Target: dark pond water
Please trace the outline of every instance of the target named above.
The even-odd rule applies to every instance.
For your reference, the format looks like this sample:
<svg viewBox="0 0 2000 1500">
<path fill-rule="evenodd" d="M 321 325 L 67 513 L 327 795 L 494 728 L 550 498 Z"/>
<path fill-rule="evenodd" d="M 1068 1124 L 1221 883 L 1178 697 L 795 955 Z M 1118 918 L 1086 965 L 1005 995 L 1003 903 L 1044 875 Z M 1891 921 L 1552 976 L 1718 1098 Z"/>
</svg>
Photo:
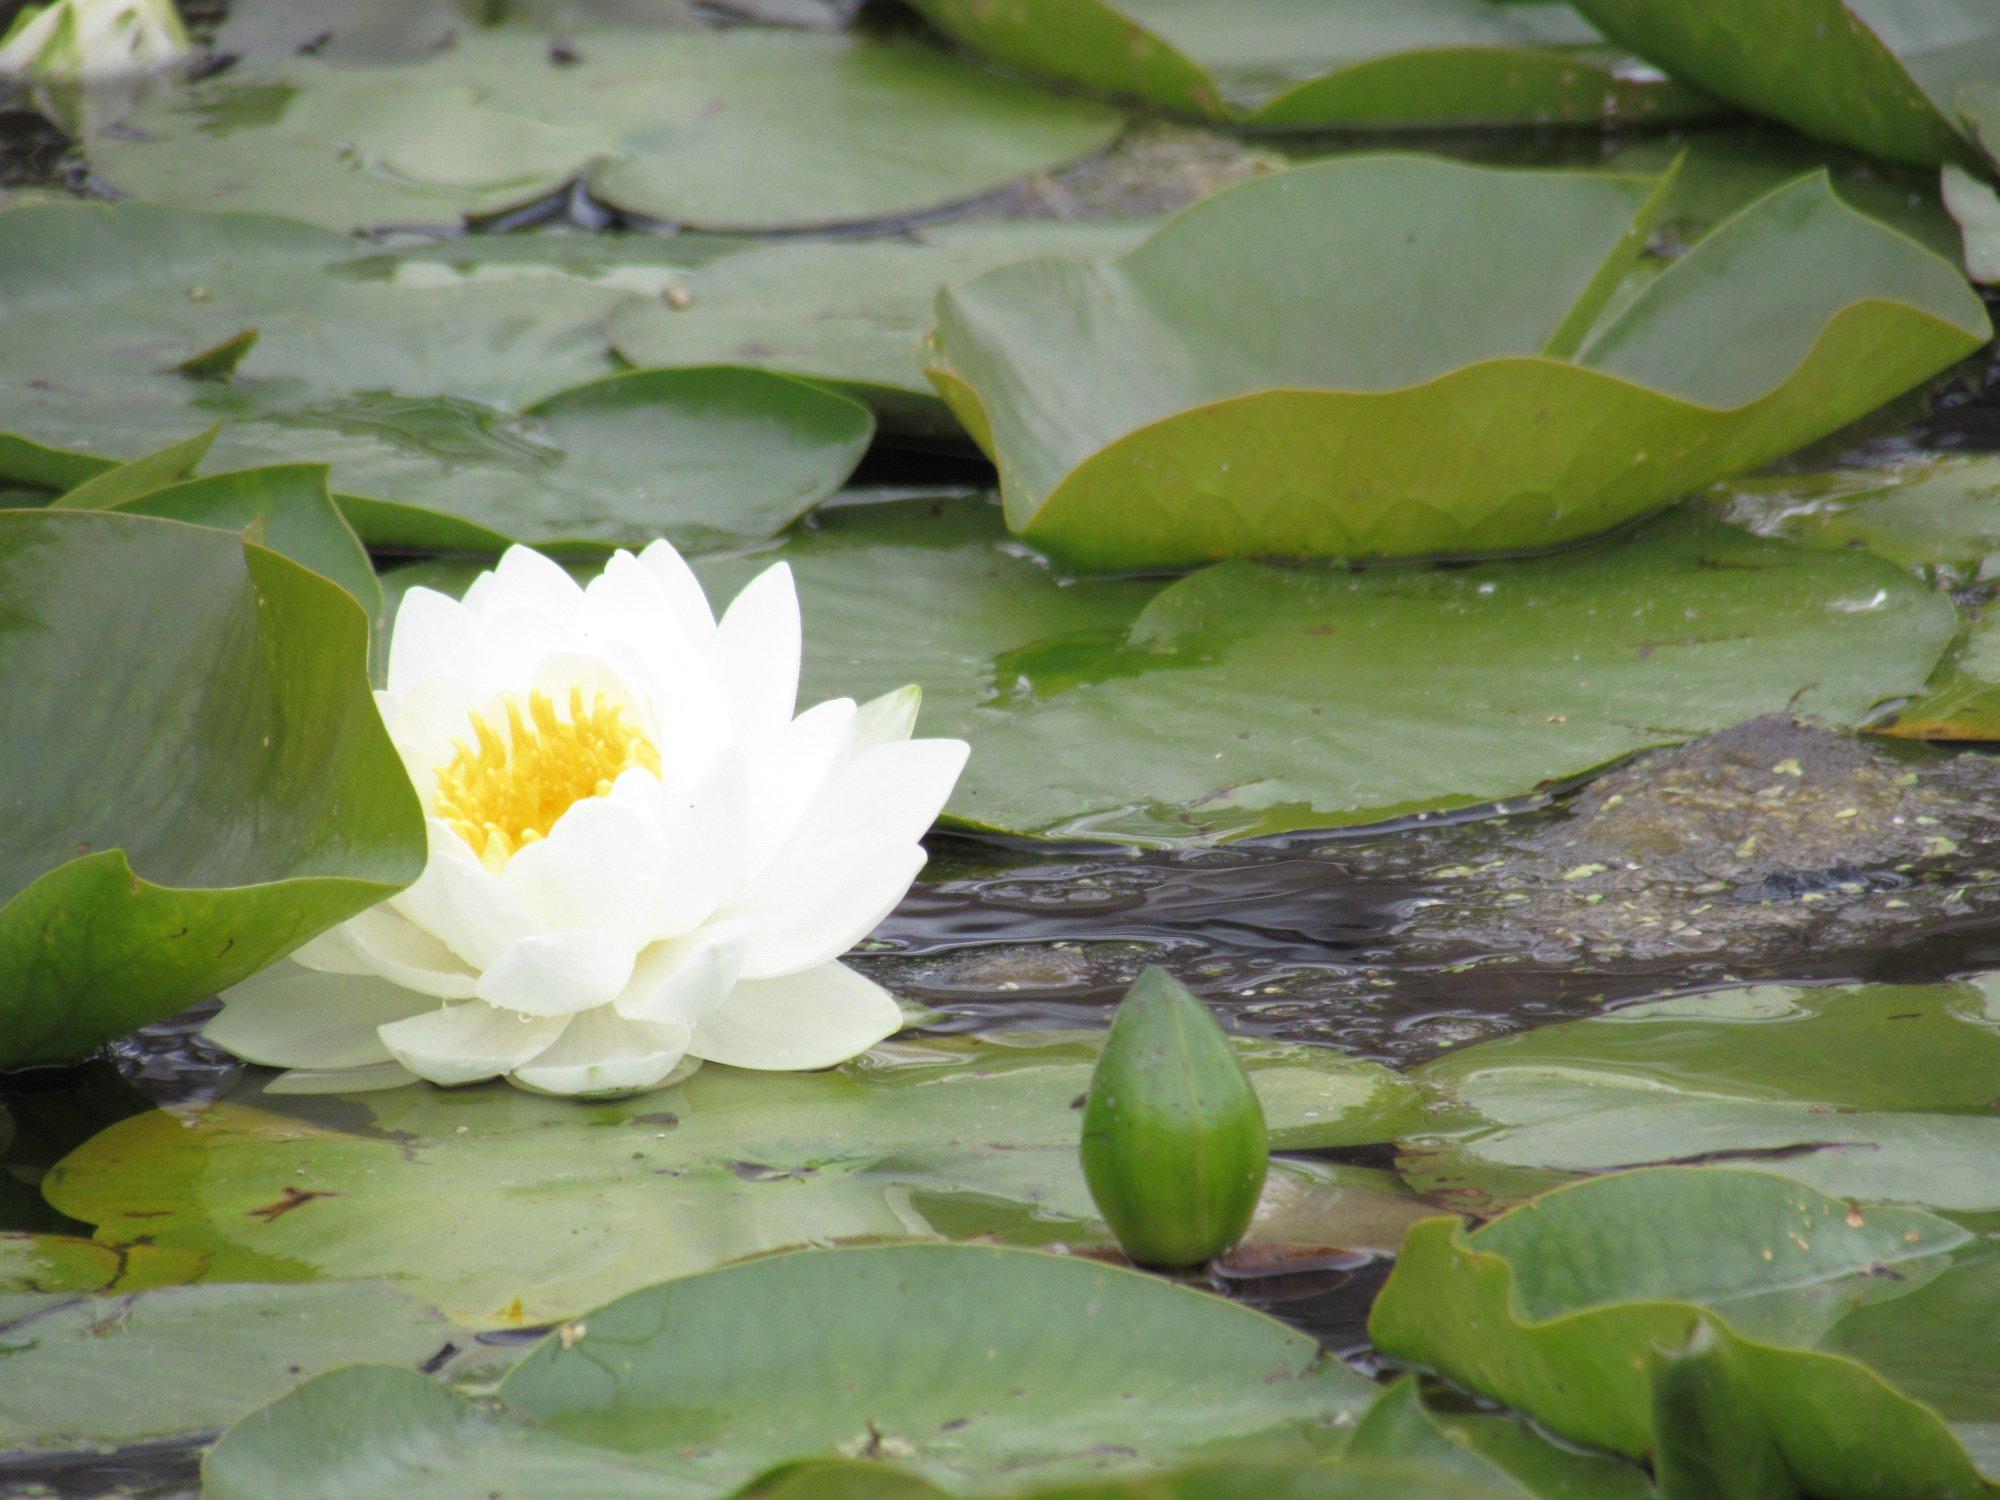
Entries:
<svg viewBox="0 0 2000 1500">
<path fill-rule="evenodd" d="M 1633 877 L 1618 918 L 1582 913 L 1559 886 L 1562 847 L 1579 814 L 1558 794 L 1482 819 L 1423 820 L 1362 835 L 1295 837 L 1178 854 L 1051 846 L 939 836 L 928 875 L 878 933 L 861 964 L 908 997 L 933 1007 L 938 1031 L 1099 1025 L 1139 969 L 1157 962 L 1179 974 L 1240 1031 L 1324 1044 L 1403 1066 L 1489 1036 L 1577 1016 L 1636 997 L 1750 980 L 1933 979 L 2000 965 L 2000 814 L 1976 794 L 1990 761 L 1919 754 L 1911 763 L 1952 797 L 1960 821 L 1950 857 L 1925 863 L 1825 857 L 1750 871 L 1714 890 Z M 47 1209 L 35 1188 L 41 1170 L 110 1122 L 146 1107 L 215 1097 L 239 1081 L 242 1068 L 196 1041 L 200 1012 L 145 1030 L 85 1067 L 0 1079 L 18 1135 L 0 1165 L 0 1229 L 81 1230 Z M 1279 1276 L 1216 1278 L 1221 1289 L 1365 1360 L 1364 1316 L 1387 1266 L 1351 1256 Z M 182 1443 L 78 1457 L 0 1459 L 0 1495 L 191 1494 L 198 1449 Z M 2000 448 L 2000 405 L 1983 366 L 1957 372 L 1886 441 L 1905 452 Z M 1239 148 L 1181 137 L 1126 176 L 1038 188 L 1001 208 L 1046 213 L 1085 192 L 1131 211 L 1133 181 L 1178 171 L 1169 198 L 1233 171 Z M 31 115 L 0 112 L 0 186 L 77 184 L 65 167 L 63 137 Z M 1618 148 L 1592 139 L 1526 137 L 1506 145 L 1512 160 L 1605 156 Z M 878 476 L 962 482 L 961 462 L 902 455 Z M 515 218 L 602 227 L 603 217 L 572 195 Z"/>
</svg>

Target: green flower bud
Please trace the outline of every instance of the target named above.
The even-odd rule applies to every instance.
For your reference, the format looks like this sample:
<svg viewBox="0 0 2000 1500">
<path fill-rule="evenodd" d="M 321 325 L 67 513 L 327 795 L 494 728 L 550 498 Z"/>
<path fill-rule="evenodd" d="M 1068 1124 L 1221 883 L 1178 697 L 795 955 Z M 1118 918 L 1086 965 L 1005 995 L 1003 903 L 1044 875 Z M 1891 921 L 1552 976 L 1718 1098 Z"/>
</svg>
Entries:
<svg viewBox="0 0 2000 1500">
<path fill-rule="evenodd" d="M 1137 1263 L 1167 1268 L 1191 1267 L 1229 1250 L 1243 1236 L 1257 1204 L 1268 1165 L 1268 1141 L 1262 1107 L 1227 1038 L 1205 1006 L 1167 972 L 1153 967 L 1142 974 L 1122 1002 L 1095 1070 L 1084 1116 L 1080 1157 L 1090 1192 L 1125 1252 Z"/>
</svg>

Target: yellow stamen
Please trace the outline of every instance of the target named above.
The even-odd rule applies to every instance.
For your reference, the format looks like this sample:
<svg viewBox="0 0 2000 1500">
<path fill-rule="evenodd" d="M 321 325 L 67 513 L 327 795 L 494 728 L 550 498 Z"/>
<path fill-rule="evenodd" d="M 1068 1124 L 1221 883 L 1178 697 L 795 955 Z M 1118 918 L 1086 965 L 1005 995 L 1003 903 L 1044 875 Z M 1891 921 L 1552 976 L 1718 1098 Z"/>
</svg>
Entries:
<svg viewBox="0 0 2000 1500">
<path fill-rule="evenodd" d="M 454 759 L 439 768 L 433 812 L 454 826 L 484 863 L 497 870 L 519 849 L 546 836 L 566 811 L 581 799 L 607 795 L 622 772 L 638 767 L 657 773 L 661 765 L 656 747 L 622 705 L 572 686 L 565 719 L 548 693 L 504 696 L 504 722 L 497 724 L 483 713 L 472 714 L 473 744 L 456 740 Z"/>
</svg>

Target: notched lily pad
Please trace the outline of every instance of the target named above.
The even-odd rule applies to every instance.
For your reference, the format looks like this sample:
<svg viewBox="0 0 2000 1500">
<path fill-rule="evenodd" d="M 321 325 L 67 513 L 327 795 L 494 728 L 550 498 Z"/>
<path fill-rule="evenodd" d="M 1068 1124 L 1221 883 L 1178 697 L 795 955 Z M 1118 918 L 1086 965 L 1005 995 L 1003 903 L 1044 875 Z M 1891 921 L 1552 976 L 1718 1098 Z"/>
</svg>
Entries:
<svg viewBox="0 0 2000 1500">
<path fill-rule="evenodd" d="M 1301 828 L 1365 824 L 1420 810 L 1479 806 L 1592 770 L 1623 756 L 1787 707 L 1850 724 L 1922 682 L 1957 628 L 1950 604 L 1902 571 L 1867 555 L 1810 551 L 1752 537 L 1689 513 L 1592 550 L 1456 570 L 1377 570 L 1354 575 L 1229 562 L 1166 585 L 1128 578 L 1067 583 L 1004 539 L 991 508 L 971 500 L 828 509 L 773 553 L 703 562 L 710 593 L 726 596 L 775 555 L 793 565 L 807 620 L 806 696 L 870 696 L 911 680 L 925 684 L 923 732 L 966 737 L 975 750 L 947 812 L 961 824 L 1020 833 L 1171 845 Z"/>
<path fill-rule="evenodd" d="M 336 66 L 309 57 L 240 65 L 147 106 L 85 147 L 93 172 L 114 189 L 149 202 L 273 212 L 340 230 L 388 227 L 457 228 L 466 216 L 521 206 L 581 177 L 606 204 L 694 228 L 758 231 L 896 219 L 978 197 L 1025 175 L 1082 157 L 1110 143 L 1123 123 L 1117 111 L 1090 101 L 1059 98 L 915 42 L 766 28 L 583 28 L 565 32 L 558 58 L 544 29 L 459 27 L 448 50 L 399 66 Z"/>
<path fill-rule="evenodd" d="M 780 1461 L 870 1457 L 964 1492 L 995 1481 L 1077 1482 L 1213 1455 L 1301 1461 L 1330 1453 L 1376 1388 L 1282 1324 L 1204 1294 L 1119 1268 L 1020 1250 L 944 1245 L 861 1248 L 775 1256 L 636 1292 L 563 1326 L 498 1386 L 498 1410 L 478 1407 L 409 1372 L 361 1367 L 321 1378 L 238 1425 L 204 1463 L 204 1491 L 220 1500 L 284 1493 L 308 1497 L 473 1496 L 509 1486 L 553 1494 L 719 1496 Z M 796 1316 L 746 1317 L 758 1309 L 794 1309 Z"/>
<path fill-rule="evenodd" d="M 1698 117 L 1714 110 L 1709 101 L 1623 54 L 1566 5 L 1485 0 L 1237 0 L 1228 6 L 1176 0 L 909 0 L 937 27 L 1007 64 L 1100 91 L 1261 130 L 1670 122 Z"/>
<path fill-rule="evenodd" d="M 1983 985 L 1793 987 L 1765 986 L 1664 1000 L 1479 1044 L 1428 1063 L 1414 1074 L 1436 1097 L 1432 1122 L 1403 1146 L 1401 1169 L 1419 1191 L 1459 1211 L 1489 1214 L 1566 1177 L 1655 1164 L 1714 1162 L 1755 1165 L 1839 1196 L 1971 1214 L 2000 1212 L 2000 991 Z"/>
<path fill-rule="evenodd" d="M 665 533 L 686 547 L 765 538 L 840 486 L 874 431 L 867 413 L 845 398 L 766 371 L 719 368 L 617 374 L 601 323 L 606 309 L 639 289 L 659 290 L 709 250 L 647 236 L 527 235 L 383 252 L 304 225 L 255 215 L 185 211 L 141 204 L 24 204 L 0 213 L 0 476 L 67 489 L 220 423 L 201 462 L 209 471 L 324 462 L 348 518 L 371 546 L 483 551 L 517 540 L 541 543 L 642 543 Z M 192 380 L 175 369 L 248 325 L 260 332 L 226 375 Z"/>
<path fill-rule="evenodd" d="M 420 809 L 367 690 L 367 618 L 342 589 L 279 555 L 223 531 L 114 512 L 0 511 L 0 697 L 10 706 L 0 738 L 0 814 L 10 832 L 0 847 L 0 1065 L 64 1060 L 247 977 L 308 938 L 399 890 L 421 871 L 425 845 Z"/>
<path fill-rule="evenodd" d="M 1497 171 L 1419 157 L 1340 158 L 1231 187 L 1180 214 L 1136 250 L 1109 264 L 1032 261 L 999 269 L 941 294 L 927 368 L 952 409 L 998 466 L 1010 526 L 1044 550 L 1082 567 L 1171 566 L 1238 554 L 1376 559 L 1539 549 L 1596 534 L 1656 510 L 1696 487 L 1761 464 L 1855 419 L 1986 342 L 1991 329 L 1981 303 L 1953 266 L 1838 199 L 1822 173 L 1781 188 L 1722 225 L 1607 315 L 1662 200 L 1660 182 L 1589 174 Z"/>
<path fill-rule="evenodd" d="M 1721 1351 L 1802 1491 L 1831 1500 L 1964 1500 L 2000 1476 L 1991 1321 L 1996 1284 L 1992 1253 L 1945 1219 L 1911 1209 L 1857 1206 L 1768 1173 L 1722 1168 L 1664 1168 L 1599 1178 L 1556 1190 L 1476 1231 L 1443 1219 L 1416 1227 L 1370 1319 L 1371 1336 L 1386 1354 L 1433 1368 L 1526 1412 L 1567 1436 L 1640 1457 L 1654 1449 L 1652 1377 L 1660 1352 L 1683 1348 L 1698 1322 L 1714 1324 Z"/>
<path fill-rule="evenodd" d="M 510 1326 L 568 1316 L 639 1285 L 772 1249 L 845 1240 L 1001 1234 L 1035 1243 L 1104 1240 L 1076 1161 L 1081 1115 L 1069 1105 L 1088 1088 L 1097 1037 L 1063 1034 L 982 1041 L 939 1039 L 889 1044 L 833 1072 L 791 1076 L 706 1068 L 678 1087 L 619 1104 L 583 1105 L 496 1088 L 446 1092 L 418 1087 L 364 1097 L 374 1127 L 337 1128 L 274 1112 L 298 1104 L 278 1096 L 217 1104 L 185 1117 L 155 1111 L 112 1126 L 58 1165 L 43 1184 L 50 1201 L 95 1224 L 108 1243 L 134 1238 L 207 1255 L 212 1278 L 392 1277 L 470 1324 Z M 1389 1139 L 1415 1126 L 1414 1090 L 1389 1070 L 1324 1049 L 1244 1042 L 1278 1147 L 1300 1149 Z M 1293 1215 L 1302 1200 L 1324 1211 L 1326 1234 L 1380 1240 L 1409 1208 L 1390 1188 L 1323 1178 L 1307 1167 L 1273 1200 L 1273 1216 Z"/>
</svg>

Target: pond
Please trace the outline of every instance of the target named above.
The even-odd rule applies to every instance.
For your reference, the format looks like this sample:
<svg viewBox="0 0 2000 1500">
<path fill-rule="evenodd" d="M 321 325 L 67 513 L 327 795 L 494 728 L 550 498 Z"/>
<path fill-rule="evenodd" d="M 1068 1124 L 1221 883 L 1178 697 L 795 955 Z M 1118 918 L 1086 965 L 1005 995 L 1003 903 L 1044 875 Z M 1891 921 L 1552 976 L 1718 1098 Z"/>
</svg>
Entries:
<svg viewBox="0 0 2000 1500">
<path fill-rule="evenodd" d="M 1840 38 L 1719 0 L 1707 31 L 1624 2 L 1251 3 L 1226 26 L 1198 5 L 746 0 L 187 6 L 188 39 L 153 6 L 112 0 L 178 70 L 82 85 L 50 44 L 0 115 L 0 1062 L 0 1487 L 21 1494 L 1320 1495 L 1974 1495 L 2000 1483 L 1992 1235 L 2000 1225 L 2000 615 L 2000 416 L 1980 234 L 2000 115 L 2000 24 L 1965 3 L 1839 4 Z M 1205 1264 L 1134 1277 L 1083 1162 L 1128 990 L 1156 968 L 1184 984 L 1229 1033 L 1271 1154 L 1255 1212 Z M 1717 61 L 1747 36 L 1782 77 Z M 606 810 L 671 807 L 643 840 Z"/>
</svg>

